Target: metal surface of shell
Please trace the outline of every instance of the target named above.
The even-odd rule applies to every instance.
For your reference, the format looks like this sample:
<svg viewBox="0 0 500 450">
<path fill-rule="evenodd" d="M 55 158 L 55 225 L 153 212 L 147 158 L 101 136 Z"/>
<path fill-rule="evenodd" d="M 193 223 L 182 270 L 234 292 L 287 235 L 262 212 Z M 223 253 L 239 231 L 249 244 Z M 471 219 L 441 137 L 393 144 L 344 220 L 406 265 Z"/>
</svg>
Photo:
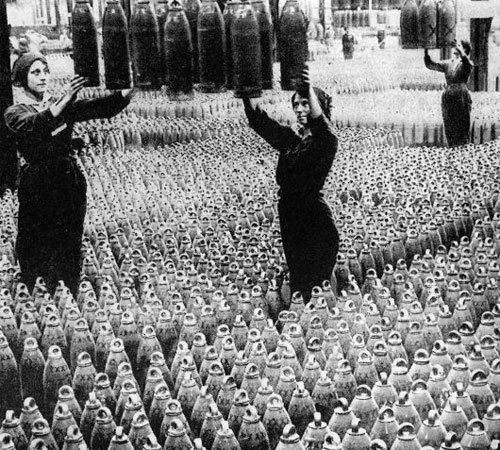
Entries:
<svg viewBox="0 0 500 450">
<path fill-rule="evenodd" d="M 279 33 L 279 55 L 281 74 L 281 86 L 283 90 L 295 90 L 300 83 L 302 70 L 307 59 L 308 50 L 306 29 L 306 18 L 297 0 L 287 0 L 280 18 Z"/>
<path fill-rule="evenodd" d="M 440 48 L 453 46 L 456 38 L 456 23 L 457 21 L 455 3 L 453 0 L 444 0 L 438 3 L 437 38 L 437 44 Z"/>
<path fill-rule="evenodd" d="M 221 11 L 217 2 L 210 0 L 203 0 L 198 17 L 198 42 L 200 77 L 200 87 L 203 92 L 218 92 L 222 90 L 225 83 L 224 63 L 225 45 L 224 23 Z"/>
<path fill-rule="evenodd" d="M 252 5 L 255 11 L 257 20 L 259 26 L 261 54 L 262 84 L 263 89 L 273 89 L 273 50 L 274 32 L 272 18 L 269 6 L 267 2 L 268 1 L 258 0 L 252 3 Z"/>
<path fill-rule="evenodd" d="M 276 31 L 277 31 L 279 24 L 279 13 L 280 9 L 279 0 L 271 0 L 267 3 L 269 3 L 269 8 L 272 20 L 273 25 Z"/>
<path fill-rule="evenodd" d="M 414 49 L 419 47 L 419 11 L 416 0 L 406 0 L 403 6 L 400 19 L 401 37 L 402 49 Z"/>
<path fill-rule="evenodd" d="M 229 90 L 234 88 L 234 67 L 232 45 L 232 40 L 231 35 L 232 25 L 235 19 L 240 4 L 241 3 L 237 0 L 227 2 L 224 11 L 223 16 L 225 32 L 225 36 L 226 48 L 224 66 L 225 64 L 226 82 L 226 86 Z"/>
<path fill-rule="evenodd" d="M 107 89 L 126 89 L 131 87 L 131 66 L 127 19 L 120 3 L 116 0 L 109 0 L 104 13 L 103 20 L 103 50 L 105 74 L 106 85 Z"/>
<path fill-rule="evenodd" d="M 125 14 L 127 21 L 127 23 L 129 23 L 131 14 L 131 0 L 120 0 L 121 5 Z"/>
<path fill-rule="evenodd" d="M 437 4 L 435 0 L 422 0 L 419 7 L 419 28 L 420 44 L 425 48 L 431 49 L 436 47 L 437 15 Z"/>
<path fill-rule="evenodd" d="M 158 87 L 159 83 L 159 65 L 158 63 L 160 54 L 159 49 L 159 32 L 157 19 L 148 0 L 140 0 L 136 4 L 130 23 L 130 30 L 135 81 L 135 86 L 143 88 L 151 88 Z"/>
<path fill-rule="evenodd" d="M 193 89 L 193 48 L 191 38 L 191 33 L 188 20 L 183 9 L 179 6 L 172 4 L 168 11 L 164 32 L 165 38 L 166 85 L 170 92 L 181 92 L 187 94 L 191 93 Z"/>
<path fill-rule="evenodd" d="M 97 30 L 95 22 L 88 0 L 78 0 L 75 5 L 72 15 L 73 47 L 73 51 L 74 69 L 75 73 L 85 78 L 87 87 L 92 87 L 99 86 L 100 82 L 99 73 L 99 55 L 97 34 Z"/>
<path fill-rule="evenodd" d="M 256 97 L 261 96 L 262 82 L 261 56 L 259 27 L 254 10 L 249 2 L 243 1 L 239 7 L 231 29 L 232 47 L 234 66 L 234 74 L 235 96 L 241 96 Z"/>
<path fill-rule="evenodd" d="M 158 0 L 156 3 L 156 7 L 155 11 L 156 13 L 159 31 L 160 55 L 161 66 L 160 69 L 160 76 L 163 83 L 166 83 L 166 73 L 165 46 L 165 25 L 168 13 L 169 7 L 168 0 Z"/>
<path fill-rule="evenodd" d="M 189 24 L 191 33 L 191 37 L 193 49 L 193 81 L 197 84 L 200 80 L 199 58 L 198 39 L 198 17 L 201 6 L 200 0 L 184 0 L 183 4 L 184 8 Z"/>
</svg>

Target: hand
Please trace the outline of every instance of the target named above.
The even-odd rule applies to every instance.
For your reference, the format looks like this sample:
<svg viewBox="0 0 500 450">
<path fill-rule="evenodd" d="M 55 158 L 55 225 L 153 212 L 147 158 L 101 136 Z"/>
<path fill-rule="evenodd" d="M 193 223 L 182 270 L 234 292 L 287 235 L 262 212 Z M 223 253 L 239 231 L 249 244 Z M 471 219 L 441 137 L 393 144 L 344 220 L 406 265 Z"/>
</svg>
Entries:
<svg viewBox="0 0 500 450">
<path fill-rule="evenodd" d="M 85 79 L 81 76 L 75 75 L 71 80 L 69 86 L 67 87 L 65 95 L 58 101 L 50 107 L 51 112 L 54 117 L 57 117 L 62 114 L 62 113 L 68 105 L 74 101 L 78 93 L 83 88 L 85 83 Z"/>
<path fill-rule="evenodd" d="M 73 101 L 84 86 L 85 84 L 85 79 L 79 75 L 75 75 L 71 80 L 64 97 L 67 101 Z"/>
<path fill-rule="evenodd" d="M 121 90 L 121 93 L 123 97 L 130 101 L 135 95 L 135 94 L 137 91 L 137 89 L 132 85 L 133 86 L 129 89 L 125 89 Z"/>
</svg>

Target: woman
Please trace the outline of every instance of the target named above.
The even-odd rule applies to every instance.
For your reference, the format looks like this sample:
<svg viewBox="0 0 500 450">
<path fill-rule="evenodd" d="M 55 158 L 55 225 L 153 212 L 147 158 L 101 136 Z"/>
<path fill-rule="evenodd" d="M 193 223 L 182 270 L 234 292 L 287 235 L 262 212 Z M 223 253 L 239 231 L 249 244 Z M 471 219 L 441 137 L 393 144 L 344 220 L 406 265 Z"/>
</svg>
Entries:
<svg viewBox="0 0 500 450">
<path fill-rule="evenodd" d="M 349 28 L 345 27 L 344 29 L 345 31 L 342 37 L 342 49 L 344 56 L 345 59 L 353 59 L 353 55 L 356 42 L 354 35 L 351 32 Z"/>
<path fill-rule="evenodd" d="M 323 91 L 310 85 L 308 69 L 303 71 L 303 86 L 292 96 L 292 104 L 300 129 L 299 133 L 288 127 L 283 126 L 271 119 L 248 99 L 244 99 L 245 109 L 250 126 L 272 146 L 280 152 L 277 168 L 277 182 L 280 188 L 278 205 L 282 239 L 285 254 L 290 273 L 290 284 L 292 292 L 300 291 L 306 302 L 310 299 L 311 289 L 326 280 L 330 280 L 336 259 L 339 237 L 333 221 L 331 211 L 321 192 L 333 162 L 337 149 L 337 139 L 333 132 L 330 117 L 331 98 Z"/>
<path fill-rule="evenodd" d="M 22 280 L 32 289 L 38 276 L 43 277 L 50 292 L 54 290 L 59 279 L 63 280 L 75 296 L 77 291 L 80 273 L 80 250 L 86 206 L 86 181 L 78 165 L 72 146 L 72 132 L 74 123 L 91 119 L 112 117 L 127 106 L 132 96 L 132 90 L 125 90 L 102 98 L 91 100 L 76 100 L 77 95 L 84 85 L 84 78 L 77 76 L 73 77 L 63 97 L 56 101 L 49 95 L 47 89 L 51 73 L 46 60 L 41 54 L 26 53 L 17 60 L 13 72 L 13 84 L 22 88 L 15 105 L 8 108 L 4 114 L 7 127 L 13 135 L 18 152 L 25 162 L 21 169 L 18 193 L 19 205 L 16 251 L 22 274 Z"/>
<path fill-rule="evenodd" d="M 467 83 L 472 70 L 473 65 L 469 57 L 471 49 L 470 43 L 463 40 L 457 44 L 452 53 L 452 59 L 438 62 L 434 62 L 430 57 L 426 48 L 424 60 L 427 69 L 443 72 L 445 75 L 447 86 L 442 96 L 442 112 L 446 137 L 449 147 L 461 146 L 469 143 L 470 127 L 471 97 L 467 87 Z"/>
<path fill-rule="evenodd" d="M 385 27 L 386 26 L 382 25 L 378 28 L 377 33 L 377 37 L 378 47 L 381 49 L 385 49 L 386 41 L 386 34 Z"/>
</svg>

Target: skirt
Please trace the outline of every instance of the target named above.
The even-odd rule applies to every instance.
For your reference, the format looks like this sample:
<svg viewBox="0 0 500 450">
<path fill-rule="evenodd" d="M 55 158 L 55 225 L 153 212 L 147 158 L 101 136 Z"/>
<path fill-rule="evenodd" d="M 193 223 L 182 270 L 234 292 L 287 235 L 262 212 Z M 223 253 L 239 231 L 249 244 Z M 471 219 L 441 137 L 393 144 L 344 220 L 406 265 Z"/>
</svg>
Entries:
<svg viewBox="0 0 500 450">
<path fill-rule="evenodd" d="M 16 252 L 21 267 L 22 281 L 32 290 L 37 277 L 43 277 L 49 291 L 53 293 L 59 280 L 63 280 L 75 297 L 78 289 L 81 265 L 80 252 L 86 208 L 86 180 L 75 160 L 70 157 L 63 157 L 50 162 L 26 164 L 21 170 L 18 194 L 19 201 L 18 232 L 16 244 Z"/>
<path fill-rule="evenodd" d="M 471 106 L 472 102 L 470 94 L 465 84 L 448 85 L 442 96 L 442 111 L 445 133 L 448 145 L 450 147 L 466 145 L 470 140 L 470 129 L 471 125 L 470 120 Z"/>
<path fill-rule="evenodd" d="M 307 303 L 310 299 L 312 287 L 321 286 L 322 282 L 326 280 L 330 281 L 338 252 L 339 244 L 339 234 L 334 224 L 330 208 L 322 198 L 310 198 L 302 199 L 298 198 L 286 199 L 282 197 L 279 202 L 279 215 L 283 247 L 289 269 L 291 293 L 300 291 Z"/>
</svg>

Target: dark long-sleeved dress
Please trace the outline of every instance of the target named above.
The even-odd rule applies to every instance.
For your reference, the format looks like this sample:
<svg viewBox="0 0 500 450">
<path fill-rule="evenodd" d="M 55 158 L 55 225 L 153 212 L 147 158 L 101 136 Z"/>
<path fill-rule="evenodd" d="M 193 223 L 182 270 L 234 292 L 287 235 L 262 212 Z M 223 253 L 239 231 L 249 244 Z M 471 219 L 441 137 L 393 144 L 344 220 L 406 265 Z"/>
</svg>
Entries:
<svg viewBox="0 0 500 450">
<path fill-rule="evenodd" d="M 27 163 L 21 169 L 18 193 L 19 202 L 18 227 L 16 250 L 22 273 L 22 279 L 32 290 L 37 276 L 43 277 L 49 290 L 53 292 L 58 280 L 63 280 L 75 296 L 78 287 L 80 271 L 80 251 L 86 207 L 86 181 L 73 155 L 72 142 L 72 132 L 74 123 L 91 119 L 111 117 L 121 111 L 130 102 L 118 92 L 103 98 L 88 100 L 77 100 L 55 119 L 49 109 L 41 110 L 34 105 L 20 103 L 8 108 L 5 113 L 5 121 L 15 140 L 18 151 Z"/>
<path fill-rule="evenodd" d="M 450 60 L 434 62 L 427 53 L 424 59 L 427 69 L 443 72 L 445 75 L 447 86 L 442 96 L 442 112 L 446 138 L 447 138 L 448 146 L 453 147 L 467 144 L 470 139 L 470 116 L 472 100 L 467 85 L 468 80 L 472 70 L 472 65 L 468 57 L 464 56 L 461 61 L 456 65 Z"/>
<path fill-rule="evenodd" d="M 321 191 L 333 163 L 338 144 L 331 125 L 324 115 L 310 120 L 311 135 L 303 139 L 290 128 L 282 125 L 269 118 L 267 114 L 259 108 L 252 108 L 248 99 L 245 99 L 245 111 L 251 127 L 273 147 L 280 152 L 277 168 L 277 182 L 280 188 L 278 208 L 283 246 L 289 269 L 291 292 L 300 291 L 307 302 L 310 298 L 311 289 L 326 280 L 330 280 L 335 263 L 339 244 L 339 236 L 333 221 L 331 210 L 325 200 Z"/>
<path fill-rule="evenodd" d="M 345 33 L 342 37 L 342 46 L 343 52 L 345 59 L 352 59 L 354 51 L 355 39 L 353 35 L 349 33 Z"/>
</svg>

